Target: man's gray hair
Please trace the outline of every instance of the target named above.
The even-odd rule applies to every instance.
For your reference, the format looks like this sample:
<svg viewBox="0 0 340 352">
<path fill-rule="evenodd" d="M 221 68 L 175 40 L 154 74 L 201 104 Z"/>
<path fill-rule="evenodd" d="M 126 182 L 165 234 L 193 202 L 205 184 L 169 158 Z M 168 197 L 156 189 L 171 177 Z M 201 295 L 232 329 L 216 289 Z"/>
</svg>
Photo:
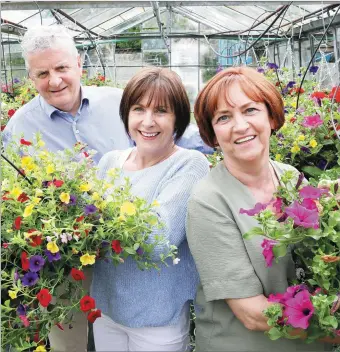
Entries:
<svg viewBox="0 0 340 352">
<path fill-rule="evenodd" d="M 52 25 L 50 26 L 40 26 L 29 28 L 26 32 L 22 40 L 21 45 L 23 52 L 22 54 L 25 60 L 26 68 L 29 68 L 27 59 L 30 53 L 31 54 L 48 49 L 60 49 L 67 50 L 71 55 L 78 56 L 78 52 L 75 45 L 73 38 L 68 29 L 61 25 Z"/>
</svg>

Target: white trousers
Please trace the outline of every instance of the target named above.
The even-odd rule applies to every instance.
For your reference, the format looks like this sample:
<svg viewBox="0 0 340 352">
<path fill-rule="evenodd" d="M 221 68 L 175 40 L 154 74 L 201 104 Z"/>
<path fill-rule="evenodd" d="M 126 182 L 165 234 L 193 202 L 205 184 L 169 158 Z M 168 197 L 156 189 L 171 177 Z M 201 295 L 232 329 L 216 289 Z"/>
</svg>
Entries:
<svg viewBox="0 0 340 352">
<path fill-rule="evenodd" d="M 93 326 L 94 337 L 96 352 L 112 351 L 179 351 L 183 352 L 188 350 L 189 342 L 189 327 L 190 323 L 189 318 L 189 306 L 187 303 L 183 308 L 181 313 L 179 322 L 175 325 L 171 326 L 159 327 L 131 328 L 115 323 L 112 319 L 104 315 L 96 320 Z"/>
</svg>

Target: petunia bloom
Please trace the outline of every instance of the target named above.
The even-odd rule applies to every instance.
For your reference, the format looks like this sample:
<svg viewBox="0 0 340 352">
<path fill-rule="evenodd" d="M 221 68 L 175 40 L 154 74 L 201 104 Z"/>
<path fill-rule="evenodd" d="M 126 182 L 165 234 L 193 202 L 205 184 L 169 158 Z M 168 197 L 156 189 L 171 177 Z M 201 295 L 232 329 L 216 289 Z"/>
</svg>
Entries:
<svg viewBox="0 0 340 352">
<path fill-rule="evenodd" d="M 267 65 L 268 69 L 278 70 L 276 69 L 278 69 L 278 65 L 274 63 L 269 63 L 268 61 Z"/>
<path fill-rule="evenodd" d="M 262 253 L 265 259 L 267 267 L 271 267 L 272 265 L 272 263 L 275 257 L 273 252 L 273 248 L 278 242 L 274 240 L 272 240 L 264 239 L 261 244 L 261 246 L 263 249 Z"/>
<path fill-rule="evenodd" d="M 91 265 L 95 263 L 95 255 L 91 255 L 88 253 L 86 253 L 80 257 L 80 262 L 81 260 L 82 265 L 86 266 L 87 265 Z"/>
<path fill-rule="evenodd" d="M 76 196 L 71 194 L 70 197 L 70 199 L 68 205 L 72 206 L 76 205 L 77 201 L 77 197 Z"/>
<path fill-rule="evenodd" d="M 21 226 L 22 218 L 19 216 L 15 218 L 14 223 L 14 227 L 16 230 L 20 230 Z"/>
<path fill-rule="evenodd" d="M 71 270 L 71 275 L 74 280 L 79 281 L 83 280 L 85 279 L 85 275 L 84 275 L 83 271 L 73 268 Z"/>
<path fill-rule="evenodd" d="M 28 271 L 30 266 L 30 263 L 28 258 L 28 254 L 26 252 L 22 252 L 21 255 L 21 264 L 22 268 L 24 271 Z"/>
<path fill-rule="evenodd" d="M 329 95 L 329 96 L 333 101 L 333 98 L 335 102 L 340 103 L 340 86 L 336 87 L 333 87 Z"/>
<path fill-rule="evenodd" d="M 47 259 L 50 263 L 54 261 L 57 261 L 61 259 L 61 255 L 59 251 L 55 253 L 53 253 L 46 249 L 44 252 L 47 258 Z"/>
<path fill-rule="evenodd" d="M 315 74 L 316 74 L 319 68 L 320 67 L 312 65 L 311 67 L 310 65 L 309 71 L 310 73 Z"/>
<path fill-rule="evenodd" d="M 285 303 L 285 308 L 283 312 L 284 316 L 288 318 L 286 322 L 292 326 L 292 327 L 297 328 L 307 329 L 309 325 L 309 321 L 313 315 L 314 311 L 314 307 L 310 299 L 310 293 L 306 290 L 297 293 L 294 298 L 289 299 Z"/>
<path fill-rule="evenodd" d="M 134 204 L 130 202 L 124 202 L 121 207 L 120 210 L 121 215 L 127 215 L 131 216 L 136 214 L 136 208 Z"/>
<path fill-rule="evenodd" d="M 21 316 L 19 315 L 25 316 L 26 314 L 26 308 L 27 306 L 22 305 L 24 304 L 19 304 L 16 310 L 17 315 Z"/>
<path fill-rule="evenodd" d="M 310 199 L 314 199 L 314 200 L 318 199 L 324 194 L 328 193 L 329 192 L 325 189 L 323 189 L 317 188 L 309 185 L 304 187 L 300 190 L 299 189 L 299 194 L 302 199 L 306 199 L 306 198 Z"/>
<path fill-rule="evenodd" d="M 98 309 L 94 311 L 93 311 L 88 314 L 87 319 L 89 322 L 94 323 L 97 318 L 101 317 L 101 311 L 102 310 Z"/>
<path fill-rule="evenodd" d="M 93 309 L 95 309 L 96 304 L 94 299 L 92 297 L 85 295 L 80 301 L 80 308 L 83 312 L 87 312 Z"/>
<path fill-rule="evenodd" d="M 29 261 L 30 263 L 30 271 L 32 272 L 36 272 L 40 271 L 43 267 L 45 263 L 45 261 L 42 256 L 38 255 L 33 255 L 35 256 L 30 257 Z"/>
<path fill-rule="evenodd" d="M 34 285 L 38 282 L 39 278 L 38 274 L 34 272 L 28 272 L 23 276 L 21 280 L 23 285 L 29 287 Z"/>
<path fill-rule="evenodd" d="M 322 125 L 323 124 L 323 120 L 319 117 L 321 116 L 317 114 L 316 115 L 306 116 L 303 121 L 302 124 L 304 127 L 313 129 L 318 127 Z"/>
<path fill-rule="evenodd" d="M 32 145 L 32 143 L 31 142 L 26 140 L 23 138 L 20 139 L 20 144 L 28 146 Z"/>
<path fill-rule="evenodd" d="M 91 204 L 87 205 L 86 205 L 84 209 L 84 212 L 87 217 L 88 215 L 96 213 L 98 209 L 97 208 L 95 205 Z"/>
<path fill-rule="evenodd" d="M 36 296 L 39 301 L 40 305 L 46 308 L 48 306 L 52 299 L 52 295 L 50 293 L 48 289 L 44 288 L 40 290 Z"/>
<path fill-rule="evenodd" d="M 258 214 L 262 211 L 266 209 L 269 203 L 261 204 L 263 203 L 256 203 L 254 207 L 254 208 L 248 210 L 241 208 L 240 210 L 240 214 L 245 214 L 249 216 L 253 216 Z"/>
<path fill-rule="evenodd" d="M 294 220 L 294 224 L 298 226 L 301 226 L 305 228 L 311 228 L 318 229 L 319 227 L 319 214 L 317 210 L 311 210 L 304 207 L 297 202 L 299 201 L 295 201 L 293 204 L 285 209 L 286 214 Z"/>
<path fill-rule="evenodd" d="M 311 98 L 322 99 L 323 99 L 327 96 L 326 95 L 324 92 L 320 92 L 316 91 L 317 92 L 313 92 L 311 95 Z"/>
<path fill-rule="evenodd" d="M 111 243 L 111 245 L 112 249 L 116 252 L 114 253 L 120 254 L 122 251 L 123 250 L 120 244 L 120 241 L 118 240 L 113 240 Z"/>
<path fill-rule="evenodd" d="M 27 319 L 26 315 L 20 315 L 19 317 L 25 327 L 28 327 L 30 323 L 29 324 L 29 320 Z"/>
</svg>

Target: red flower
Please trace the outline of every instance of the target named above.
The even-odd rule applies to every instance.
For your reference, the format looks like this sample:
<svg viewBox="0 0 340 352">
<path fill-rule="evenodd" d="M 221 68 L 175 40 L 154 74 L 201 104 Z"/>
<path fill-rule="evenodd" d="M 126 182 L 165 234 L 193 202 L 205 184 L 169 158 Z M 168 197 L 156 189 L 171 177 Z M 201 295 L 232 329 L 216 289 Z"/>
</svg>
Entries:
<svg viewBox="0 0 340 352">
<path fill-rule="evenodd" d="M 85 236 L 86 238 L 89 234 L 90 230 L 89 229 L 85 229 Z"/>
<path fill-rule="evenodd" d="M 85 278 L 83 271 L 73 268 L 71 270 L 71 275 L 73 278 L 73 279 L 77 281 L 84 280 Z"/>
<path fill-rule="evenodd" d="M 338 87 L 333 87 L 329 95 L 329 98 L 333 99 L 334 96 L 334 100 L 338 103 L 340 103 L 340 86 Z"/>
<path fill-rule="evenodd" d="M 291 123 L 294 123 L 296 120 L 295 116 L 294 118 L 293 116 L 290 120 Z"/>
<path fill-rule="evenodd" d="M 51 301 L 52 300 L 52 296 L 49 291 L 49 290 L 44 288 L 43 290 L 42 288 L 36 296 L 39 301 L 39 302 L 43 307 L 47 307 Z"/>
<path fill-rule="evenodd" d="M 86 158 L 89 157 L 89 152 L 88 154 L 85 150 L 83 153 Z"/>
<path fill-rule="evenodd" d="M 26 252 L 22 252 L 21 255 L 21 264 L 22 268 L 24 271 L 28 271 L 30 266 L 30 265 L 27 253 Z"/>
<path fill-rule="evenodd" d="M 6 125 L 1 125 L 1 131 L 3 131 L 6 127 Z"/>
<path fill-rule="evenodd" d="M 26 140 L 23 138 L 21 138 L 20 141 L 21 144 L 24 145 L 29 146 L 33 144 L 31 142 Z"/>
<path fill-rule="evenodd" d="M 323 92 L 314 92 L 311 94 L 311 98 L 313 98 L 322 99 L 326 97 L 326 94 Z"/>
<path fill-rule="evenodd" d="M 16 230 L 20 230 L 21 226 L 22 218 L 19 216 L 15 218 L 14 223 L 14 227 Z"/>
<path fill-rule="evenodd" d="M 14 114 L 16 111 L 15 109 L 11 109 L 9 110 L 8 111 L 8 116 L 11 118 Z"/>
<path fill-rule="evenodd" d="M 118 254 L 120 254 L 122 252 L 122 248 L 120 244 L 120 241 L 118 240 L 114 240 L 111 242 L 111 246 L 114 251 Z"/>
<path fill-rule="evenodd" d="M 63 326 L 59 323 L 56 323 L 56 325 L 59 329 L 64 331 L 64 330 Z"/>
<path fill-rule="evenodd" d="M 40 233 L 37 235 L 33 235 L 28 239 L 30 239 L 30 243 L 29 243 L 32 247 L 36 247 L 40 245 L 41 245 L 42 241 L 42 234 Z M 38 231 L 35 229 L 30 229 L 28 232 L 29 234 Z"/>
<path fill-rule="evenodd" d="M 6 249 L 9 247 L 9 243 L 3 243 L 2 246 L 5 250 Z"/>
<path fill-rule="evenodd" d="M 101 311 L 102 310 L 98 309 L 94 311 L 92 311 L 88 314 L 87 319 L 89 322 L 94 323 L 97 318 L 101 317 Z"/>
<path fill-rule="evenodd" d="M 55 180 L 54 178 L 53 182 L 54 186 L 58 188 L 62 186 L 64 182 L 65 181 L 59 180 Z"/>
<path fill-rule="evenodd" d="M 81 222 L 84 218 L 83 214 L 82 216 L 78 217 L 76 220 L 76 222 Z"/>
<path fill-rule="evenodd" d="M 84 296 L 80 301 L 80 308 L 83 312 L 87 312 L 95 308 L 95 301 L 92 297 L 88 296 Z"/>
<path fill-rule="evenodd" d="M 13 200 L 13 198 L 9 198 L 6 196 L 10 193 L 9 192 L 5 192 L 2 197 L 2 200 L 6 201 L 7 200 Z"/>
<path fill-rule="evenodd" d="M 30 199 L 27 195 L 27 194 L 23 192 L 24 193 L 22 193 L 18 196 L 17 201 L 21 202 L 22 203 L 23 203 Z"/>
</svg>

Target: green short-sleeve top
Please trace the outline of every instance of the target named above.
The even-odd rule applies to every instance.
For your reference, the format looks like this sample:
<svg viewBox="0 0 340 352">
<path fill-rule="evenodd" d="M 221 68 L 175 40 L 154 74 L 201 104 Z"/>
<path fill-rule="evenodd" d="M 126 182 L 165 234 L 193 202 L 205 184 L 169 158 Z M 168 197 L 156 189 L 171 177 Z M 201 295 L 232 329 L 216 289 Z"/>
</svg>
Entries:
<svg viewBox="0 0 340 352">
<path fill-rule="evenodd" d="M 195 187 L 189 201 L 187 220 L 187 237 L 200 277 L 201 282 L 198 289 L 196 300 L 197 309 L 196 316 L 196 351 L 247 351 L 276 352 L 307 351 L 326 351 L 331 350 L 331 346 L 323 343 L 306 344 L 300 340 L 281 339 L 277 341 L 272 341 L 262 332 L 249 330 L 238 320 L 224 299 L 253 297 L 262 294 L 267 297 L 272 293 L 284 292 L 288 285 L 288 279 L 295 276 L 294 264 L 290 254 L 273 264 L 271 268 L 267 268 L 262 253 L 261 243 L 264 237 L 256 236 L 251 239 L 244 240 L 242 235 L 258 225 L 254 218 L 240 213 L 240 208 L 249 209 L 253 208 L 256 201 L 248 188 L 229 173 L 222 162 L 213 169 L 208 176 Z M 279 179 L 286 170 L 294 170 L 298 176 L 297 170 L 291 166 L 275 162 L 271 162 Z"/>
</svg>

